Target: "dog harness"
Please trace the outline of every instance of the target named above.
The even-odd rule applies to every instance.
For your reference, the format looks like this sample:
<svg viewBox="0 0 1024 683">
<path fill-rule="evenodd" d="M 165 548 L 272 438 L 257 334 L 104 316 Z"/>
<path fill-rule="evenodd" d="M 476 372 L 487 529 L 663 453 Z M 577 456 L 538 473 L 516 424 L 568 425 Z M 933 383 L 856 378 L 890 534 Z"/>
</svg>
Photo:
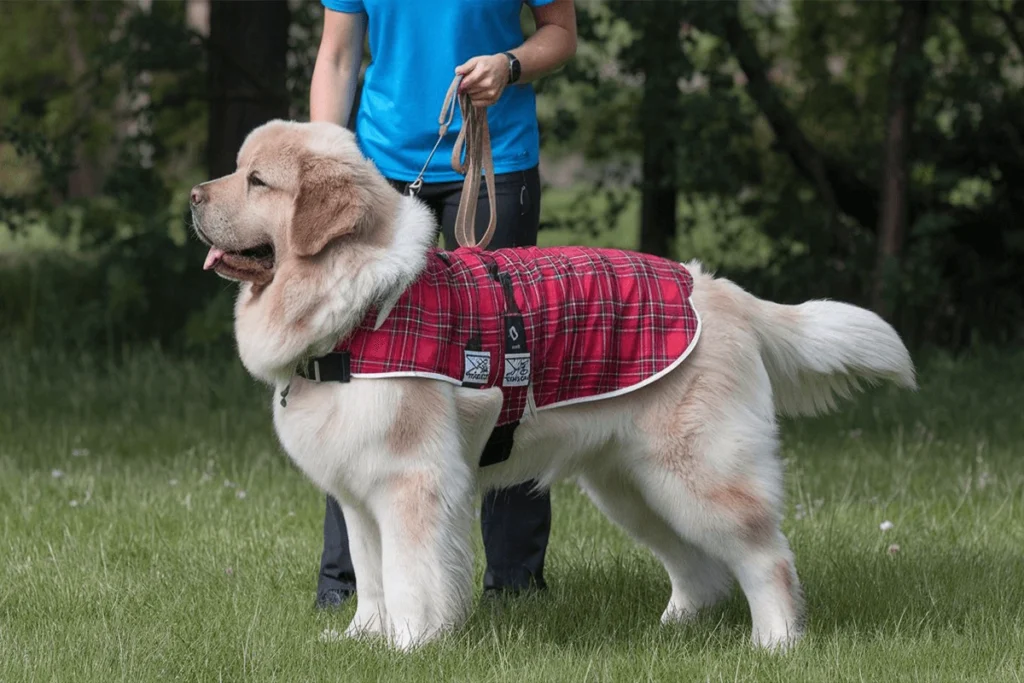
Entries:
<svg viewBox="0 0 1024 683">
<path fill-rule="evenodd" d="M 371 310 L 362 324 L 336 346 L 333 354 L 310 362 L 299 374 L 319 380 L 361 378 L 424 377 L 471 387 L 501 387 L 504 400 L 497 426 L 516 425 L 528 412 L 623 395 L 653 382 L 680 364 L 697 344 L 701 321 L 691 302 L 693 278 L 682 265 L 662 258 L 608 249 L 566 247 L 551 249 L 529 247 L 486 251 L 466 247 L 452 251 L 430 250 L 424 271 L 388 311 Z"/>
</svg>

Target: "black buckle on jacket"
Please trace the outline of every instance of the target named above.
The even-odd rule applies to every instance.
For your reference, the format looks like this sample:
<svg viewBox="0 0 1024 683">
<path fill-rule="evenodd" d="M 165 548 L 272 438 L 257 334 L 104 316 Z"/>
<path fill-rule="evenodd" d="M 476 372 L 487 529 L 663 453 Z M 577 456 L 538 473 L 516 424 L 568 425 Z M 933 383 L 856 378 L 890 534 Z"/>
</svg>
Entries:
<svg viewBox="0 0 1024 683">
<path fill-rule="evenodd" d="M 349 382 L 351 379 L 350 354 L 347 350 L 342 352 L 333 352 L 321 357 L 310 359 L 299 364 L 295 373 L 308 380 L 318 382 Z"/>
<path fill-rule="evenodd" d="M 506 461 L 510 456 L 514 443 L 514 433 L 520 422 L 516 422 L 500 426 L 494 428 L 485 445 L 479 463 L 479 467 L 485 467 Z"/>
</svg>

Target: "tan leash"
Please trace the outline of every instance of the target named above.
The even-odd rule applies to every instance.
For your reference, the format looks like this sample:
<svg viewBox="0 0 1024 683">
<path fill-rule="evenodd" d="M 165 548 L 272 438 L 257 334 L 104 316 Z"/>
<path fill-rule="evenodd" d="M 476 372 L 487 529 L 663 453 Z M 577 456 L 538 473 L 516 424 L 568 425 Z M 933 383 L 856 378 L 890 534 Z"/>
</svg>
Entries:
<svg viewBox="0 0 1024 683">
<path fill-rule="evenodd" d="M 455 105 L 459 106 L 464 121 L 454 144 L 451 160 L 452 169 L 465 176 L 454 229 L 455 239 L 459 246 L 485 249 L 493 237 L 496 227 L 496 209 L 495 186 L 492 154 L 486 107 L 473 107 L 468 93 L 457 94 L 462 77 L 457 75 L 449 87 L 438 119 L 439 135 L 437 140 L 417 178 L 409 185 L 408 192 L 415 195 L 422 186 L 424 174 L 432 158 L 454 119 Z M 484 177 L 487 189 L 490 217 L 487 228 L 480 240 L 476 241 L 475 220 L 482 173 Z M 465 149 L 465 161 L 463 161 L 463 149 Z"/>
</svg>

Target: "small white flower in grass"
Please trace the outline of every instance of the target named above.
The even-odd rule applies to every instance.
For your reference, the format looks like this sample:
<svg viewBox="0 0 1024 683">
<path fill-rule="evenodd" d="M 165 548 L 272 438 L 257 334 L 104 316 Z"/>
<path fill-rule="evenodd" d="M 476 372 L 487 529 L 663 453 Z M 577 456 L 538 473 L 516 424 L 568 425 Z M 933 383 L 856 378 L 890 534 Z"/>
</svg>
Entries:
<svg viewBox="0 0 1024 683">
<path fill-rule="evenodd" d="M 892 544 L 888 546 L 887 551 L 889 555 L 897 555 L 900 551 L 900 546 L 897 544 Z"/>
<path fill-rule="evenodd" d="M 890 530 L 894 528 L 894 524 L 888 520 L 884 520 L 879 526 L 880 530 L 884 532 Z"/>
<path fill-rule="evenodd" d="M 77 500 L 71 500 L 69 503 L 70 507 L 78 507 L 79 503 Z"/>
<path fill-rule="evenodd" d="M 236 492 L 236 497 L 239 499 L 245 499 L 247 494 L 245 490 L 240 490 Z"/>
<path fill-rule="evenodd" d="M 225 573 L 227 576 L 233 576 L 233 570 L 231 566 L 227 567 L 226 566 Z"/>
<path fill-rule="evenodd" d="M 85 448 L 74 448 L 71 452 L 71 457 L 84 457 L 89 455 L 90 453 L 89 449 Z"/>
<path fill-rule="evenodd" d="M 64 476 L 64 472 L 62 470 L 58 469 L 53 469 L 51 472 L 51 477 L 55 479 L 58 479 L 63 477 Z"/>
</svg>

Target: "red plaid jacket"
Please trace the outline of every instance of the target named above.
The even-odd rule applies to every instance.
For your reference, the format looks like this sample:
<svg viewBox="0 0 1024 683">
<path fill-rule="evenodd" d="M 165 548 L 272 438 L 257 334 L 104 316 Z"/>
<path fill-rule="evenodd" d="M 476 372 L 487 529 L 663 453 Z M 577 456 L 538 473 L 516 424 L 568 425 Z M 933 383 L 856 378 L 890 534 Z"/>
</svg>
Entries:
<svg viewBox="0 0 1024 683">
<path fill-rule="evenodd" d="M 697 342 L 701 322 L 691 303 L 693 278 L 682 265 L 657 257 L 615 250 L 561 247 L 556 249 L 520 248 L 495 250 L 461 249 L 450 252 L 431 250 L 424 273 L 403 293 L 377 330 L 377 313 L 372 310 L 362 325 L 337 345 L 336 351 L 350 351 L 352 376 L 365 378 L 405 376 L 428 377 L 468 386 L 501 387 L 505 398 L 498 426 L 518 421 L 527 409 L 543 409 L 620 395 L 655 381 L 682 362 Z M 524 331 L 526 350 L 517 346 Z"/>
</svg>

